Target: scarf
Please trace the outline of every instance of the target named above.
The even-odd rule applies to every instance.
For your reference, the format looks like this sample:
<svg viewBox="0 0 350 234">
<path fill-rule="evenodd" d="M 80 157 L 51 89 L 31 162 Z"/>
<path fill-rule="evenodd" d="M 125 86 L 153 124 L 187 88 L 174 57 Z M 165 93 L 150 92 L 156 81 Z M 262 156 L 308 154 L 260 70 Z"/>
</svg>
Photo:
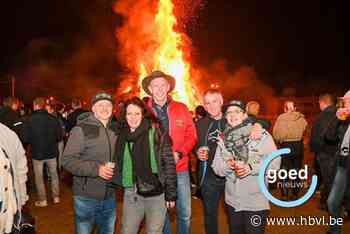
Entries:
<svg viewBox="0 0 350 234">
<path fill-rule="evenodd" d="M 246 163 L 248 162 L 249 152 L 248 145 L 250 138 L 249 139 L 251 132 L 251 127 L 252 125 L 246 120 L 244 120 L 244 122 L 238 125 L 233 127 L 226 123 L 226 126 L 224 132 L 224 143 L 225 147 L 230 154 L 234 155 L 234 159 L 235 158 L 242 161 Z"/>
<path fill-rule="evenodd" d="M 152 128 L 150 120 L 143 119 L 139 127 L 132 133 L 129 128 L 125 128 L 121 131 L 119 143 L 117 145 L 117 149 L 121 152 L 117 155 L 123 155 L 122 165 L 120 165 L 122 169 L 122 182 L 124 187 L 131 187 L 134 183 L 135 178 L 141 179 L 142 181 L 149 182 L 153 182 L 151 181 L 153 174 L 157 173 L 157 165 L 155 157 L 154 146 L 154 129 Z"/>
</svg>

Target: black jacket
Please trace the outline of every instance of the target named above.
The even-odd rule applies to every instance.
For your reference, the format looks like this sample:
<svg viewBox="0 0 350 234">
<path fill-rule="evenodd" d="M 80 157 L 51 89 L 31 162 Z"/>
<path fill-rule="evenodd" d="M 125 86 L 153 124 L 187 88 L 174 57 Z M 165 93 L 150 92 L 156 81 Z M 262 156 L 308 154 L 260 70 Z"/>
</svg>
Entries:
<svg viewBox="0 0 350 234">
<path fill-rule="evenodd" d="M 24 141 L 32 146 L 32 158 L 36 160 L 52 159 L 58 156 L 58 143 L 62 138 L 62 134 L 61 127 L 56 117 L 50 114 L 45 110 L 35 110 L 29 119 L 25 122 L 24 129 Z"/>
<path fill-rule="evenodd" d="M 204 178 L 203 177 L 209 178 L 213 179 L 212 182 L 216 182 L 223 185 L 225 184 L 225 179 L 224 177 L 220 177 L 216 175 L 211 166 L 214 159 L 215 154 L 217 146 L 217 144 L 208 144 L 208 132 L 211 127 L 211 126 L 215 120 L 208 116 L 206 116 L 195 123 L 196 127 L 198 140 L 197 144 L 194 149 L 196 154 L 198 152 L 197 151 L 201 146 L 205 146 L 209 147 L 208 161 L 206 162 L 205 162 L 198 160 L 199 165 L 198 172 L 198 184 L 199 186 L 203 185 L 201 183 Z M 223 132 L 226 122 L 226 121 L 223 117 L 220 121 L 220 132 Z M 207 163 L 206 171 L 204 173 L 204 164 Z"/>
<path fill-rule="evenodd" d="M 349 118 L 345 121 L 343 121 L 339 120 L 335 115 L 329 126 L 327 129 L 325 136 L 327 140 L 328 141 L 332 142 L 337 145 L 337 150 L 336 154 L 337 164 L 348 169 L 348 173 L 350 177 L 350 159 L 347 158 L 349 157 L 341 157 L 339 156 L 341 145 L 342 142 L 346 131 L 350 124 L 350 120 Z"/>
<path fill-rule="evenodd" d="M 155 145 L 154 143 L 155 148 L 158 173 L 158 177 L 160 182 L 161 182 L 164 189 L 165 197 L 165 201 L 176 201 L 177 193 L 177 178 L 175 162 L 174 160 L 172 146 L 172 142 L 170 137 L 166 131 L 162 130 L 158 127 L 155 127 L 156 131 L 155 132 Z M 115 174 L 112 180 L 113 184 L 120 186 L 122 186 L 122 179 L 123 159 L 123 155 L 116 155 L 116 161 L 117 161 L 115 170 Z M 122 149 L 121 152 L 125 152 Z"/>
<path fill-rule="evenodd" d="M 18 113 L 10 108 L 10 107 L 5 106 L 0 108 L 0 123 L 4 124 L 5 125 L 16 133 L 21 140 L 22 142 L 23 140 L 23 120 Z"/>
<path fill-rule="evenodd" d="M 334 138 L 330 140 L 326 138 L 327 129 L 333 126 L 334 125 L 333 121 L 335 121 L 336 115 L 336 108 L 333 106 L 329 106 L 320 113 L 316 118 L 312 127 L 310 141 L 310 146 L 311 150 L 315 153 L 322 152 L 332 155 L 336 154 L 339 139 L 335 139 L 335 137 L 331 137 Z"/>
<path fill-rule="evenodd" d="M 81 108 L 79 108 L 75 110 L 67 116 L 67 129 L 66 127 L 67 132 L 69 132 L 73 129 L 72 128 L 76 126 L 77 122 L 78 116 L 84 113 L 88 112 L 88 111 Z"/>
</svg>

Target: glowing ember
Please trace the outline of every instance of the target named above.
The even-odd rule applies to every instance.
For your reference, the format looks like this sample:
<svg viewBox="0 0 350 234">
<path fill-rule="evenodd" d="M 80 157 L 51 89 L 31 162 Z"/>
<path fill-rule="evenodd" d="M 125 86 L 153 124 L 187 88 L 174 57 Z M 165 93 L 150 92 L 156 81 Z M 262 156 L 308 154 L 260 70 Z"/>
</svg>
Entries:
<svg viewBox="0 0 350 234">
<path fill-rule="evenodd" d="M 135 63 L 132 65 L 126 64 L 133 72 L 138 74 L 139 80 L 137 84 L 140 91 L 140 97 L 145 95 L 141 87 L 141 80 L 148 74 L 155 70 L 160 70 L 172 76 L 176 79 L 176 87 L 172 95 L 177 100 L 184 102 L 191 110 L 199 103 L 196 97 L 194 88 L 190 81 L 190 62 L 185 60 L 184 49 L 188 53 L 190 49 L 186 45 L 184 35 L 175 31 L 177 20 L 174 14 L 174 6 L 172 0 L 160 0 L 155 11 L 149 7 L 142 7 L 143 11 L 148 11 L 144 17 L 133 15 L 137 12 L 132 13 L 132 6 L 125 0 L 124 4 L 117 4 L 116 11 L 127 16 L 129 25 L 121 29 L 117 33 L 118 39 L 122 42 L 125 52 L 134 53 L 129 63 Z M 128 35 L 130 37 L 138 38 L 132 42 L 127 42 Z M 144 1 L 141 0 L 136 3 L 140 6 L 146 5 Z M 124 86 L 121 91 L 131 90 Z M 137 31 L 140 35 L 135 36 L 136 27 Z M 141 12 L 138 9 L 137 13 Z"/>
</svg>

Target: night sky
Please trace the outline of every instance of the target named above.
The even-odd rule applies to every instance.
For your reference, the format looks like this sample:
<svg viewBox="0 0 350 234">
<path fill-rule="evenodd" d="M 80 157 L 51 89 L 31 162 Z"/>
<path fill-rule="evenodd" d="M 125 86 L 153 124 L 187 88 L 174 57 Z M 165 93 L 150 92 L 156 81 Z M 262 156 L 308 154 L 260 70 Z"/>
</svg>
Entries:
<svg viewBox="0 0 350 234">
<path fill-rule="evenodd" d="M 322 82 L 329 83 L 332 90 L 343 91 L 350 87 L 347 54 L 345 50 L 345 41 L 346 35 L 349 30 L 347 24 L 349 18 L 346 5 L 340 1 L 291 1 L 207 0 L 203 4 L 194 20 L 189 23 L 186 28 L 187 33 L 192 39 L 194 47 L 194 60 L 203 66 L 207 65 L 218 59 L 225 59 L 233 70 L 242 65 L 253 66 L 264 81 L 277 90 L 290 83 L 300 84 L 301 94 L 308 92 L 302 89 L 304 83 Z M 122 20 L 112 12 L 113 1 L 107 0 L 84 1 L 80 0 L 52 0 L 48 1 L 37 0 L 35 1 L 3 1 L 1 6 L 0 23 L 1 28 L 0 49 L 0 77 L 6 74 L 15 72 L 30 60 L 54 57 L 58 60 L 63 61 L 74 54 L 81 44 L 89 41 L 93 43 L 99 40 L 101 33 L 110 40 L 105 52 L 97 55 L 98 60 L 104 61 L 104 72 L 92 68 L 92 73 L 98 76 L 109 85 L 114 85 L 116 81 L 111 81 L 110 71 L 122 72 L 123 68 L 117 61 L 116 51 L 118 46 L 114 38 L 114 28 L 121 24 Z M 51 43 L 47 50 L 31 57 L 25 56 L 29 44 L 39 38 Z M 96 62 L 93 67 L 102 65 Z"/>
</svg>

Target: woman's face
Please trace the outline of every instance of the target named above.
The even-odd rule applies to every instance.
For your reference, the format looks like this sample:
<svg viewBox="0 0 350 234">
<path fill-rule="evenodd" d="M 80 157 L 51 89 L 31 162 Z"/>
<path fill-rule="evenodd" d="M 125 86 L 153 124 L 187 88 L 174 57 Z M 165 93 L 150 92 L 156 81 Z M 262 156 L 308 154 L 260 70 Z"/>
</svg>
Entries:
<svg viewBox="0 0 350 234">
<path fill-rule="evenodd" d="M 126 109 L 126 119 L 129 126 L 131 130 L 135 130 L 136 128 L 140 126 L 142 119 L 142 111 L 140 107 L 136 105 L 130 104 L 129 104 Z"/>
<path fill-rule="evenodd" d="M 227 110 L 225 114 L 225 116 L 229 125 L 231 125 L 233 127 L 238 125 L 242 123 L 245 118 L 245 113 L 238 107 L 234 106 L 230 106 Z"/>
</svg>

